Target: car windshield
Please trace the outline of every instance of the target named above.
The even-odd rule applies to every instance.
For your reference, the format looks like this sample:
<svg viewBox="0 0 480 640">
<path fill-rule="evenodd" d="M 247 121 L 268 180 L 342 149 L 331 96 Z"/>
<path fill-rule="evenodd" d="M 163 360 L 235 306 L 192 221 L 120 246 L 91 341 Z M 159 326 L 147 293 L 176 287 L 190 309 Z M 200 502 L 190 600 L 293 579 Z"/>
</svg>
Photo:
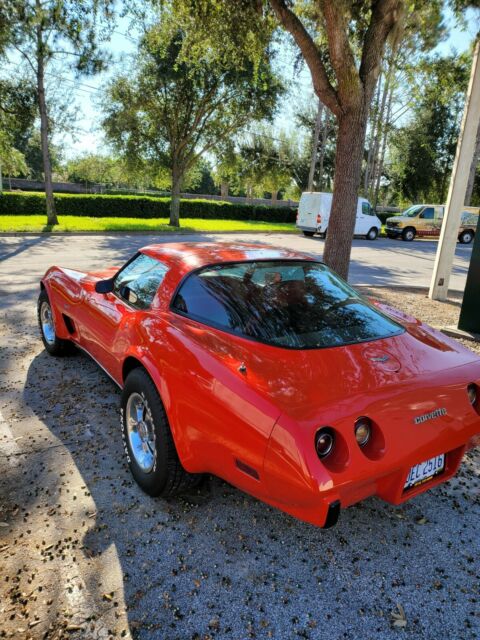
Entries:
<svg viewBox="0 0 480 640">
<path fill-rule="evenodd" d="M 389 337 L 404 332 L 403 328 L 371 305 L 323 264 L 310 261 L 283 260 L 248 262 L 210 266 L 194 272 L 187 277 L 173 300 L 172 307 L 175 311 L 204 323 L 232 333 L 284 348 L 306 349 L 339 346 Z"/>
<path fill-rule="evenodd" d="M 413 205 L 404 211 L 401 215 L 407 217 L 416 217 L 422 209 L 423 207 L 420 205 Z"/>
</svg>

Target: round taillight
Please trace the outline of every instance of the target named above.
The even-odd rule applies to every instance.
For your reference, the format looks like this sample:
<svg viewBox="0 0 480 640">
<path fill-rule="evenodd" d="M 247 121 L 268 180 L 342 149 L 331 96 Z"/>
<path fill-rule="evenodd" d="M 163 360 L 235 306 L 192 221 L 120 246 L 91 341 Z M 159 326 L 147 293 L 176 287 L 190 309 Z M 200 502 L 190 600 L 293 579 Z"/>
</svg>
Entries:
<svg viewBox="0 0 480 640">
<path fill-rule="evenodd" d="M 315 440 L 315 446 L 317 454 L 320 458 L 324 458 L 330 454 L 334 446 L 335 438 L 333 430 L 327 427 L 321 429 L 316 433 Z"/>
<path fill-rule="evenodd" d="M 361 417 L 356 420 L 354 429 L 356 441 L 360 447 L 365 446 L 368 442 L 370 438 L 371 434 L 371 422 L 369 418 Z"/>
<path fill-rule="evenodd" d="M 470 403 L 472 406 L 476 406 L 478 398 L 478 389 L 476 384 L 472 383 L 470 384 L 469 384 L 467 388 L 467 392 Z"/>
</svg>

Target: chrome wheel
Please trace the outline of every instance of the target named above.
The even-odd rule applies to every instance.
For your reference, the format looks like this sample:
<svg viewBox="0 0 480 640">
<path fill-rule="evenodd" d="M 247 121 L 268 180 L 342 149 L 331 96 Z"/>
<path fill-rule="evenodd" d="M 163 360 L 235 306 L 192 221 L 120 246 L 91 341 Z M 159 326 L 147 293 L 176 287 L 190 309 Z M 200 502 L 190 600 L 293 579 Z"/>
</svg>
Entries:
<svg viewBox="0 0 480 640">
<path fill-rule="evenodd" d="M 134 392 L 128 398 L 126 410 L 126 425 L 131 452 L 136 462 L 144 473 L 150 473 L 153 469 L 156 457 L 155 440 L 155 433 L 152 415 L 146 399 L 138 393 Z"/>
<path fill-rule="evenodd" d="M 51 308 L 48 302 L 44 301 L 41 305 L 40 312 L 40 319 L 42 331 L 45 340 L 49 345 L 53 345 L 55 341 L 55 330 L 53 318 Z"/>
</svg>

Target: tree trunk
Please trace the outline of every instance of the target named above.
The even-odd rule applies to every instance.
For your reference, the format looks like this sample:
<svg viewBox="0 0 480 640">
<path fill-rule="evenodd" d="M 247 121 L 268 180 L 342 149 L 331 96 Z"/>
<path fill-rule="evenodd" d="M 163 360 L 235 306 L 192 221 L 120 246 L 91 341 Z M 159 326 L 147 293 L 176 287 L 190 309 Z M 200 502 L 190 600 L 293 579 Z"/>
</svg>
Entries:
<svg viewBox="0 0 480 640">
<path fill-rule="evenodd" d="M 369 139 L 368 152 L 364 177 L 364 193 L 365 197 L 368 197 L 369 186 L 370 182 L 370 175 L 372 166 L 373 154 L 373 146 L 375 138 L 377 125 L 378 125 L 379 109 L 380 97 L 382 81 L 382 73 L 380 73 L 377 83 L 377 88 L 375 102 L 375 106 L 371 109 L 370 126 Z"/>
<path fill-rule="evenodd" d="M 278 199 L 278 195 L 279 191 L 277 190 L 273 190 L 271 193 L 271 200 L 272 204 L 276 204 Z"/>
<path fill-rule="evenodd" d="M 182 179 L 182 173 L 178 167 L 174 165 L 172 173 L 172 190 L 171 194 L 170 217 L 170 226 L 180 227 L 180 221 L 179 223 L 180 213 L 180 194 Z"/>
<path fill-rule="evenodd" d="M 346 113 L 338 119 L 338 129 L 335 168 L 334 190 L 326 243 L 324 253 L 324 262 L 344 279 L 348 278 L 349 263 L 356 218 L 358 194 L 361 179 L 362 159 L 364 150 L 367 116 L 367 110 L 364 106 Z"/>
<path fill-rule="evenodd" d="M 376 181 L 373 202 L 373 207 L 376 209 L 378 202 L 379 193 L 385 158 L 387 140 L 390 129 L 390 123 L 394 89 L 393 85 L 390 89 L 390 94 L 388 100 L 386 116 L 383 128 L 380 156 L 378 161 Z"/>
<path fill-rule="evenodd" d="M 318 181 L 317 187 L 319 192 L 321 192 L 323 188 L 323 184 L 324 164 L 326 144 L 330 131 L 331 121 L 330 116 L 330 112 L 326 110 L 325 114 L 323 127 L 319 160 Z"/>
<path fill-rule="evenodd" d="M 226 181 L 222 181 L 220 187 L 220 194 L 222 198 L 224 198 L 228 197 L 229 191 L 229 183 Z"/>
<path fill-rule="evenodd" d="M 37 27 L 37 95 L 40 119 L 40 124 L 41 144 L 43 164 L 47 214 L 47 225 L 57 225 L 58 223 L 53 193 L 51 163 L 49 149 L 49 143 L 48 120 L 44 82 L 44 60 L 42 34 L 42 28 L 40 24 Z"/>
<path fill-rule="evenodd" d="M 465 206 L 470 206 L 475 180 L 477 167 L 479 163 L 480 159 L 480 123 L 477 130 L 476 143 L 473 159 L 470 169 L 465 198 Z"/>
<path fill-rule="evenodd" d="M 318 104 L 318 108 L 315 122 L 314 135 L 313 133 L 312 153 L 309 174 L 308 180 L 307 191 L 313 191 L 314 178 L 315 170 L 317 159 L 318 148 L 321 128 L 321 124 L 323 109 L 323 104 L 319 99 Z"/>
<path fill-rule="evenodd" d="M 387 98 L 390 92 L 390 87 L 394 65 L 391 63 L 385 78 L 382 94 L 380 109 L 377 116 L 377 121 L 376 130 L 373 142 L 371 165 L 371 168 L 369 174 L 369 180 L 367 186 L 366 195 L 368 198 L 368 193 L 374 190 L 378 174 L 380 157 L 379 159 L 380 146 L 385 126 L 385 113 Z"/>
<path fill-rule="evenodd" d="M 2 166 L 0 161 L 0 194 L 4 193 L 3 192 L 3 181 Z"/>
</svg>

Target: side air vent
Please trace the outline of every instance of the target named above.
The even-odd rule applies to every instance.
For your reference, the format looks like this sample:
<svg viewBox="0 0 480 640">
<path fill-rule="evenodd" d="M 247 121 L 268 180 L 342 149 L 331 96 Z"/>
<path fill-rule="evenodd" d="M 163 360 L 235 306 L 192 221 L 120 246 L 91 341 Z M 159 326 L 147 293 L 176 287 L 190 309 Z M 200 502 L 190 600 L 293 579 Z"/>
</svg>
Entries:
<svg viewBox="0 0 480 640">
<path fill-rule="evenodd" d="M 68 332 L 71 334 L 74 334 L 76 330 L 74 324 L 72 320 L 68 315 L 62 314 L 64 322 Z"/>
</svg>

